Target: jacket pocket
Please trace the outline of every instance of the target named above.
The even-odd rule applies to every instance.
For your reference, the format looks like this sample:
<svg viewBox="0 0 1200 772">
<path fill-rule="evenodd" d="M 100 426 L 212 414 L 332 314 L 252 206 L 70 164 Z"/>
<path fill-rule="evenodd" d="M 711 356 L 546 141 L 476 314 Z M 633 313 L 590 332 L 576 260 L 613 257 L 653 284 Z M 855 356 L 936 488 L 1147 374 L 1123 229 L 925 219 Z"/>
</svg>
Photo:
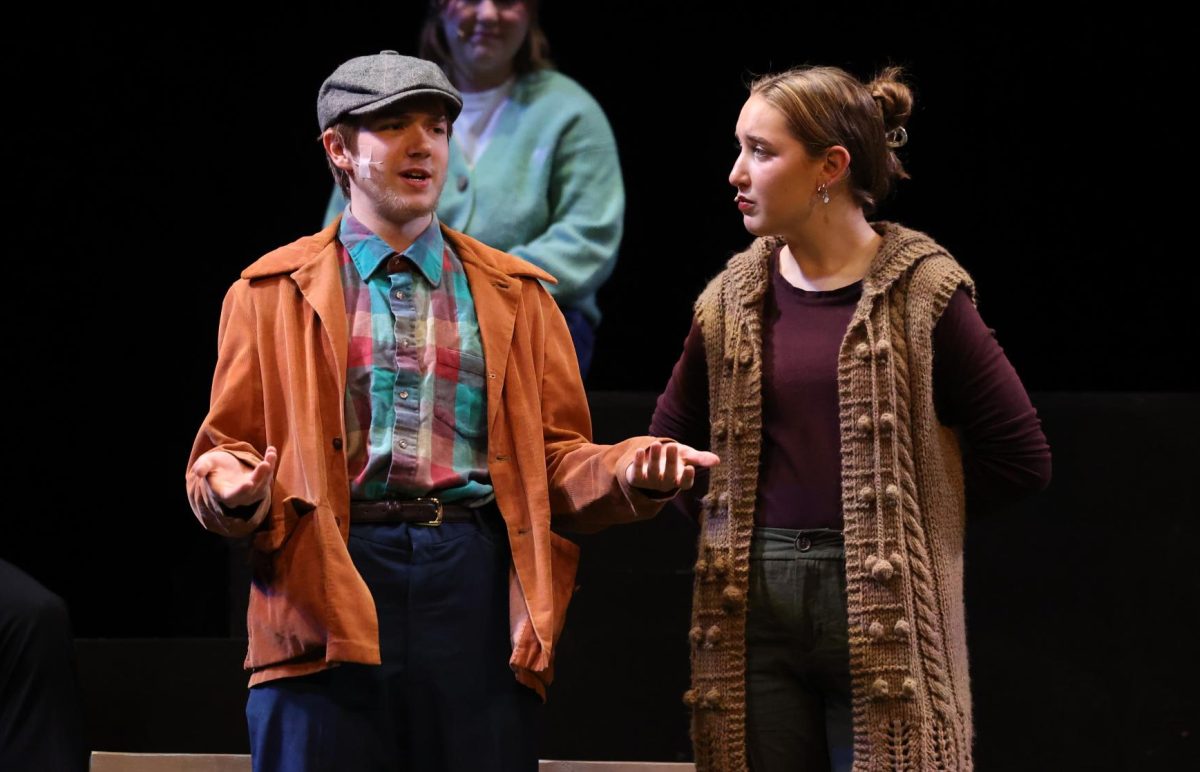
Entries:
<svg viewBox="0 0 1200 772">
<path fill-rule="evenodd" d="M 268 520 L 268 527 L 266 531 L 258 533 L 254 538 L 254 549 L 263 552 L 275 552 L 282 548 L 294 531 L 298 520 L 316 509 L 316 504 L 300 496 L 287 496 L 280 505 L 273 505 Z"/>
</svg>

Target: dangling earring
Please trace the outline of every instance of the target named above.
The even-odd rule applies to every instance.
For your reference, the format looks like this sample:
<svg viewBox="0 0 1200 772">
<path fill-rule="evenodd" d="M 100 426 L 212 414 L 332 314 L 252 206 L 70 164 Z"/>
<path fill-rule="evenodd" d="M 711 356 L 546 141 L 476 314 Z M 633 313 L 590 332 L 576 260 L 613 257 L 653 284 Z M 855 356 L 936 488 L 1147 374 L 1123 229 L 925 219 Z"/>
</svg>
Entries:
<svg viewBox="0 0 1200 772">
<path fill-rule="evenodd" d="M 827 183 L 821 183 L 816 191 L 821 197 L 823 204 L 827 205 L 830 203 L 830 199 Z"/>
</svg>

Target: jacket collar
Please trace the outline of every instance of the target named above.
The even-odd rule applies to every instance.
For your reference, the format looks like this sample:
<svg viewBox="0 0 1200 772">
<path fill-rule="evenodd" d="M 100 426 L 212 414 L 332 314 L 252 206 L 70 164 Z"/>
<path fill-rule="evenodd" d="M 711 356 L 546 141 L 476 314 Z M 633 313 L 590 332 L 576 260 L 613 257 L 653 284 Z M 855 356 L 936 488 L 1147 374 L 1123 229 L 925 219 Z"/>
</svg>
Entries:
<svg viewBox="0 0 1200 772">
<path fill-rule="evenodd" d="M 555 278 L 545 271 L 519 258 L 489 247 L 474 239 L 449 228 L 442 223 L 442 235 L 450 244 L 463 264 L 471 291 L 481 332 L 487 376 L 488 427 L 490 431 L 498 412 L 524 279 L 529 278 L 555 283 Z M 288 274 L 316 313 L 329 335 L 336 363 L 339 386 L 343 391 L 347 363 L 348 335 L 344 294 L 341 283 L 336 241 L 340 220 L 339 216 L 320 232 L 300 239 L 265 255 L 242 272 L 242 278 L 251 281 Z"/>
<path fill-rule="evenodd" d="M 240 274 L 243 279 L 254 280 L 280 274 L 291 274 L 315 263 L 322 263 L 327 254 L 333 255 L 333 272 L 337 272 L 335 241 L 341 221 L 340 216 L 318 233 L 305 237 L 272 251 L 250 265 Z M 530 277 L 556 284 L 556 280 L 551 274 L 519 258 L 489 247 L 474 239 L 451 229 L 442 223 L 442 236 L 449 241 L 464 264 L 471 263 L 482 271 L 515 279 L 522 277 Z"/>
</svg>

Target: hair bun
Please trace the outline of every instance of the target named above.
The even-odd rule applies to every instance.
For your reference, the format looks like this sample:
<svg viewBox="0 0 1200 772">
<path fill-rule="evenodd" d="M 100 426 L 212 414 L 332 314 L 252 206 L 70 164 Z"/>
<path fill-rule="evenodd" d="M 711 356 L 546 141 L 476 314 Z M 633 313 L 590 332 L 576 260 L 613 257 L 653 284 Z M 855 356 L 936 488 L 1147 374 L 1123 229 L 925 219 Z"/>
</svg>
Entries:
<svg viewBox="0 0 1200 772">
<path fill-rule="evenodd" d="M 886 132 L 903 127 L 911 115 L 913 106 L 913 95 L 911 89 L 901 79 L 904 70 L 898 66 L 889 66 L 879 73 L 868 85 L 869 92 L 880 108 Z"/>
</svg>

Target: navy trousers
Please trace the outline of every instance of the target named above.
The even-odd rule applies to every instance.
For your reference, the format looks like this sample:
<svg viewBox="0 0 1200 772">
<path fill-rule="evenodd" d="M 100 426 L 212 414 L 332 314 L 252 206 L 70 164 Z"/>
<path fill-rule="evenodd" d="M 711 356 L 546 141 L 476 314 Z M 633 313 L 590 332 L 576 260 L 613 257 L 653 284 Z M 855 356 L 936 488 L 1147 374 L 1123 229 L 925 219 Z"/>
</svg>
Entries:
<svg viewBox="0 0 1200 772">
<path fill-rule="evenodd" d="M 507 663 L 511 652 L 508 628 L 508 576 L 510 556 L 506 530 L 494 505 L 482 509 L 477 522 L 445 523 L 436 528 L 405 524 L 352 525 L 349 546 L 354 563 L 370 588 L 379 614 L 382 666 L 344 664 L 314 675 L 268 682 L 250 689 L 247 710 L 254 770 L 369 772 L 400 770 L 407 772 L 532 772 L 537 769 L 536 729 L 541 700 L 533 691 L 517 683 Z"/>
</svg>

